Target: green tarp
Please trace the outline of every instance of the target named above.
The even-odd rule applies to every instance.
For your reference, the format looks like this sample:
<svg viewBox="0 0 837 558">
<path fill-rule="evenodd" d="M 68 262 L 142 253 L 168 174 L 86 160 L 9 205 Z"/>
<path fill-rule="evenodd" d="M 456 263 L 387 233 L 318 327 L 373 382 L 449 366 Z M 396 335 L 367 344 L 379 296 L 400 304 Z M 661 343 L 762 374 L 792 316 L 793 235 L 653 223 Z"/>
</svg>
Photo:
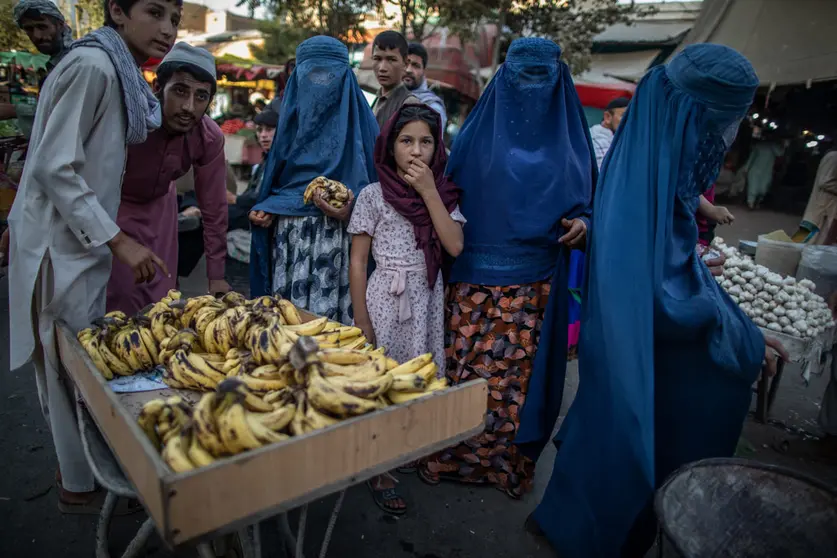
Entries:
<svg viewBox="0 0 837 558">
<path fill-rule="evenodd" d="M 0 52 L 0 64 L 14 64 L 22 66 L 25 69 L 33 69 L 35 70 L 47 67 L 46 64 L 49 59 L 48 55 L 39 54 L 35 54 L 24 52 Z"/>
</svg>

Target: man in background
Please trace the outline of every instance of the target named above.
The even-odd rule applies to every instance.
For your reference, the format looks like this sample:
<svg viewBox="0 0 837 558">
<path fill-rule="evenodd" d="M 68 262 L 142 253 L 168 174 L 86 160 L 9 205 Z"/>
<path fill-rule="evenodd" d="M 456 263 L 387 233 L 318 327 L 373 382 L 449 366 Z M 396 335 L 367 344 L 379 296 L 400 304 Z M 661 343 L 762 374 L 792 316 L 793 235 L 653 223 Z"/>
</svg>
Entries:
<svg viewBox="0 0 837 558">
<path fill-rule="evenodd" d="M 604 159 L 609 149 L 629 102 L 629 99 L 621 97 L 610 102 L 606 107 L 601 124 L 598 124 L 591 127 L 590 132 L 598 167 L 601 168 Z"/>
<path fill-rule="evenodd" d="M 404 78 L 406 71 L 406 63 L 409 50 L 407 41 L 400 33 L 393 31 L 385 31 L 376 37 L 373 44 L 373 68 L 380 87 L 377 97 L 372 106 L 373 111 L 380 128 L 383 129 L 388 120 L 409 100 L 413 102 L 419 102 L 418 98 L 410 92 L 404 83 Z"/>
<path fill-rule="evenodd" d="M 409 44 L 405 72 L 403 81 L 407 88 L 419 101 L 428 106 L 439 114 L 441 118 L 441 128 L 444 134 L 447 123 L 447 118 L 445 106 L 441 98 L 437 95 L 428 87 L 425 73 L 428 62 L 428 53 L 426 49 L 423 45 L 417 43 Z"/>
<path fill-rule="evenodd" d="M 40 80 L 39 87 L 43 87 L 43 82 L 48 74 L 52 70 L 69 48 L 72 41 L 72 35 L 63 15 L 55 4 L 50 0 L 21 0 L 14 8 L 14 19 L 18 27 L 26 33 L 30 40 L 39 52 L 51 57 L 47 63 L 47 74 Z M 0 106 L 0 121 L 18 117 L 19 125 L 24 135 L 28 138 L 34 121 L 34 104 L 30 110 L 27 106 L 15 105 L 3 102 Z"/>
</svg>

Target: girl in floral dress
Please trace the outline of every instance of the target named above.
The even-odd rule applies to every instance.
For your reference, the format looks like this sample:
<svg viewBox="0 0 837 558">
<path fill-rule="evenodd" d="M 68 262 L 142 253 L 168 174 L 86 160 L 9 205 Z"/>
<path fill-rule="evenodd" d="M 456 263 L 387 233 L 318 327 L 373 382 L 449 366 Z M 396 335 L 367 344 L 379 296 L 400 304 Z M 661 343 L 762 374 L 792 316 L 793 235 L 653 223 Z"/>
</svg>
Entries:
<svg viewBox="0 0 837 558">
<path fill-rule="evenodd" d="M 441 272 L 443 251 L 455 258 L 462 250 L 464 218 L 458 210 L 458 189 L 444 175 L 447 161 L 439 115 L 427 106 L 410 104 L 403 107 L 389 122 L 377 141 L 374 155 L 379 182 L 361 189 L 347 231 L 353 235 L 350 266 L 350 287 L 355 323 L 374 344 L 387 347 L 387 354 L 400 363 L 431 351 L 439 368 L 437 375 L 443 378 L 445 369 L 444 340 L 444 283 Z M 389 480 L 381 477 L 371 481 L 376 501 L 381 508 L 390 513 L 404 513 L 406 507 Z M 367 266 L 371 249 L 377 268 L 367 280 Z"/>
</svg>

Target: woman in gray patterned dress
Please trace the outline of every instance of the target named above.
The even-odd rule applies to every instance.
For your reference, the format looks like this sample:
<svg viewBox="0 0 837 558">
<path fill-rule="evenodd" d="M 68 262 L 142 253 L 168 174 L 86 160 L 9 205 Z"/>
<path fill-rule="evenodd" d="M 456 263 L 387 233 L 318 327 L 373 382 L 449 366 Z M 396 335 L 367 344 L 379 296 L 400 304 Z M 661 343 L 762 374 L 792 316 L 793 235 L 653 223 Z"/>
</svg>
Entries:
<svg viewBox="0 0 837 558">
<path fill-rule="evenodd" d="M 343 43 L 328 37 L 314 37 L 301 44 L 297 51 L 297 65 L 289 80 L 282 103 L 280 120 L 272 148 L 267 158 L 258 202 L 249 215 L 253 225 L 251 260 L 251 296 L 275 294 L 292 301 L 296 306 L 347 324 L 351 322 L 351 301 L 349 293 L 349 236 L 346 226 L 351 213 L 351 202 L 343 210 L 336 210 L 315 196 L 314 204 L 304 204 L 303 191 L 313 179 L 322 176 L 342 182 L 352 192 L 353 200 L 363 187 L 376 181 L 373 151 L 378 132 L 377 123 L 349 65 L 348 52 Z"/>
</svg>

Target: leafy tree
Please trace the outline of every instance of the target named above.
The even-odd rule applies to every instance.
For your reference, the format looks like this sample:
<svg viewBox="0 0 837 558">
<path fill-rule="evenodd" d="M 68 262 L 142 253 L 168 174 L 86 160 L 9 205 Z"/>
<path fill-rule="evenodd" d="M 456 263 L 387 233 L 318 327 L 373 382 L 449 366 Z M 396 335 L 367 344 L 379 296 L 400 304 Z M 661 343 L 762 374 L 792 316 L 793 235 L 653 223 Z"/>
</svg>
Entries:
<svg viewBox="0 0 837 558">
<path fill-rule="evenodd" d="M 251 53 L 255 59 L 265 63 L 274 64 L 283 64 L 289 59 L 294 57 L 295 51 L 299 44 L 314 34 L 313 30 L 302 27 L 297 27 L 274 21 L 263 25 L 261 29 L 264 36 L 264 46 L 250 46 Z"/>
<path fill-rule="evenodd" d="M 104 3 L 100 0 L 76 0 L 75 9 L 76 7 L 75 22 L 75 33 L 76 37 L 81 37 L 92 31 L 101 27 L 104 25 Z"/>
<path fill-rule="evenodd" d="M 589 68 L 593 37 L 609 26 L 618 23 L 630 23 L 633 19 L 653 13 L 653 8 L 637 6 L 633 3 L 621 4 L 616 0 L 378 0 L 384 4 L 399 4 L 402 31 L 412 31 L 417 38 L 426 38 L 442 26 L 465 41 L 474 41 L 486 24 L 495 24 L 499 30 L 499 39 L 495 43 L 491 58 L 494 71 L 499 65 L 503 51 L 514 38 L 525 36 L 539 36 L 553 39 L 563 47 L 564 59 L 576 75 Z"/>
<path fill-rule="evenodd" d="M 403 35 L 408 36 L 413 40 L 419 42 L 433 35 L 438 29 L 442 23 L 439 11 L 440 2 L 436 0 L 378 0 L 377 10 L 382 19 L 385 15 L 387 6 L 397 6 L 398 12 L 397 21 L 393 21 Z"/>
<path fill-rule="evenodd" d="M 14 0 L 0 0 L 0 51 L 5 51 L 16 50 L 21 51 L 36 52 L 32 44 L 24 32 L 19 29 L 14 19 L 13 10 L 14 4 Z"/>
<path fill-rule="evenodd" d="M 565 62 L 570 66 L 573 74 L 577 75 L 589 69 L 591 48 L 593 44 L 593 38 L 610 26 L 618 23 L 629 24 L 635 19 L 645 17 L 656 10 L 652 7 L 639 7 L 633 3 L 621 4 L 614 0 L 579 0 L 545 1 L 530 0 L 526 2 L 515 2 L 519 6 L 508 11 L 506 22 L 512 34 L 518 36 L 529 35 L 550 37 L 561 45 Z"/>
<path fill-rule="evenodd" d="M 263 7 L 276 16 L 279 22 L 297 29 L 305 29 L 314 34 L 327 35 L 346 41 L 353 35 L 363 33 L 363 23 L 368 13 L 373 12 L 377 4 L 377 0 L 238 0 L 237 6 L 247 5 L 248 9 L 252 12 L 259 7 Z"/>
</svg>

